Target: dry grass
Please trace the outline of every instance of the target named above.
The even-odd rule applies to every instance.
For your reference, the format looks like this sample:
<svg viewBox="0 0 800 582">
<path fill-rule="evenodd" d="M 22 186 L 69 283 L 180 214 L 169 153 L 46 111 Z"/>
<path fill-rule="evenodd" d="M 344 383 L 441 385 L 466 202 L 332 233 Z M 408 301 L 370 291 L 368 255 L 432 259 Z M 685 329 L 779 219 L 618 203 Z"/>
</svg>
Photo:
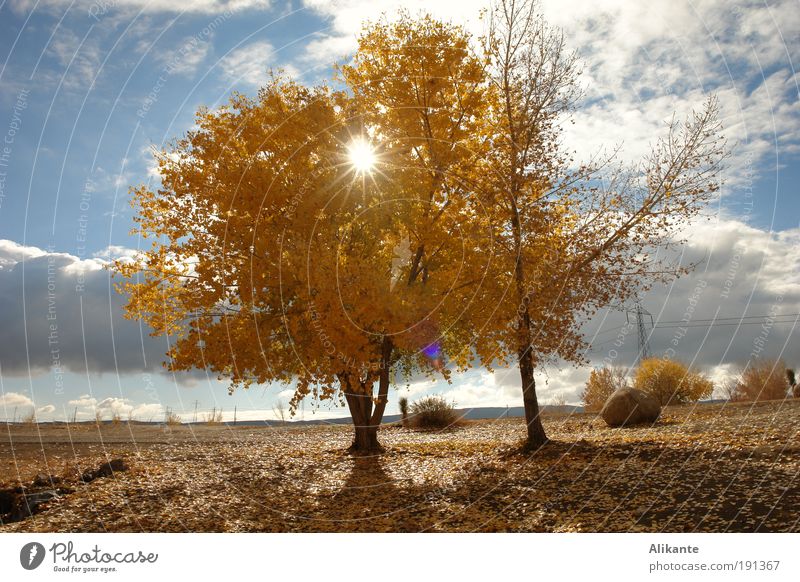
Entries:
<svg viewBox="0 0 800 582">
<path fill-rule="evenodd" d="M 185 425 L 168 429 L 154 425 L 106 426 L 78 431 L 68 426 L 11 427 L 0 442 L 0 473 L 6 481 L 31 479 L 38 473 L 67 474 L 70 467 L 96 466 L 107 458 L 125 457 L 132 470 L 82 486 L 30 519 L 1 527 L 0 531 L 629 531 L 800 531 L 800 448 L 796 432 L 800 422 L 800 401 L 670 407 L 656 426 L 610 430 L 592 414 L 549 416 L 544 422 L 553 443 L 533 454 L 518 453 L 524 427 L 520 419 L 469 423 L 454 431 L 424 433 L 402 429 L 382 430 L 380 437 L 388 452 L 371 458 L 355 458 L 343 452 L 352 440 L 349 426 L 317 426 L 281 429 Z"/>
</svg>

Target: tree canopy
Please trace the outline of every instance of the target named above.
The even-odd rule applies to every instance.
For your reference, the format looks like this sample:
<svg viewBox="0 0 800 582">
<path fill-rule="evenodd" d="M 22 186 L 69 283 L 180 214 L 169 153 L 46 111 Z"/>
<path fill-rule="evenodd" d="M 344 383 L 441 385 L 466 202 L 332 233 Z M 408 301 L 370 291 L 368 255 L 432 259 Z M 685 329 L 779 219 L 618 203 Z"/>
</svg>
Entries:
<svg viewBox="0 0 800 582">
<path fill-rule="evenodd" d="M 117 289 L 128 296 L 127 316 L 145 320 L 155 333 L 173 337 L 167 365 L 174 370 L 205 368 L 230 381 L 230 389 L 268 383 L 294 384 L 293 410 L 304 397 L 347 403 L 355 424 L 355 449 L 374 450 L 392 374 L 449 375 L 472 366 L 519 365 L 530 443 L 544 444 L 533 371 L 547 358 L 581 362 L 585 345 L 579 327 L 601 307 L 629 299 L 652 283 L 686 272 L 678 267 L 665 268 L 652 249 L 667 247 L 716 191 L 718 165 L 723 155 L 715 101 L 683 123 L 673 120 L 647 160 L 633 168 L 615 164 L 613 153 L 579 164 L 563 149 L 561 127 L 578 102 L 578 59 L 566 51 L 564 37 L 538 17 L 536 2 L 500 2 L 489 18 L 489 34 L 479 42 L 457 25 L 406 14 L 366 25 L 351 63 L 337 68 L 336 86 L 307 87 L 278 74 L 253 97 L 235 93 L 225 107 L 197 112 L 196 128 L 158 154 L 161 189 L 141 187 L 132 190 L 137 233 L 150 244 L 134 258 L 117 261 L 113 268 L 125 277 Z"/>
</svg>

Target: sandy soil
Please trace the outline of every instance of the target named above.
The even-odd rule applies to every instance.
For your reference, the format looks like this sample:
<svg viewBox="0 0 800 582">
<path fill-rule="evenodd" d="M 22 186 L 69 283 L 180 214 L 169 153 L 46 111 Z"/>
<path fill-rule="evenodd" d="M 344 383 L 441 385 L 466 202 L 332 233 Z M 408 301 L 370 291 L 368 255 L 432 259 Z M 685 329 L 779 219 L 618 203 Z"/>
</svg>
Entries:
<svg viewBox="0 0 800 582">
<path fill-rule="evenodd" d="M 595 415 L 549 416 L 544 423 L 553 443 L 531 455 L 518 447 L 525 429 L 521 420 L 484 421 L 446 432 L 423 433 L 385 426 L 380 435 L 386 454 L 358 459 L 344 452 L 351 438 L 349 426 L 320 426 L 299 428 L 117 426 L 0 426 L 0 488 L 30 483 L 38 473 L 60 476 L 70 492 L 44 505 L 42 512 L 22 521 L 0 525 L 0 531 L 388 531 L 800 531 L 800 401 L 669 408 L 655 426 L 611 430 Z M 124 458 L 130 469 L 83 484 L 78 477 L 82 471 L 119 456 Z"/>
</svg>

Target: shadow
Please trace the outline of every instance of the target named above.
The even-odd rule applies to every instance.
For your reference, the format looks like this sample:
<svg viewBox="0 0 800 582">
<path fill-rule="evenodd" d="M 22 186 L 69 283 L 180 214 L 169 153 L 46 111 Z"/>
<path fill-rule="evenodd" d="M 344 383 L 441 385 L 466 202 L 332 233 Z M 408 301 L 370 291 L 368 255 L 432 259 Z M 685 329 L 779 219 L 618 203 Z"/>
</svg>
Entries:
<svg viewBox="0 0 800 582">
<path fill-rule="evenodd" d="M 306 507 L 312 531 L 373 532 L 475 531 L 540 532 L 569 531 L 604 532 L 650 531 L 655 532 L 760 532 L 799 531 L 796 509 L 800 504 L 800 484 L 794 455 L 778 448 L 761 454 L 733 449 L 721 452 L 699 445 L 689 446 L 643 441 L 599 445 L 583 439 L 573 442 L 553 441 L 534 451 L 511 447 L 475 465 L 462 479 L 449 488 L 417 483 L 392 477 L 391 465 L 405 452 L 391 450 L 380 456 L 356 459 L 342 488 L 331 495 L 314 499 L 313 509 Z"/>
<path fill-rule="evenodd" d="M 407 480 L 399 481 L 391 476 L 387 468 L 402 453 L 390 450 L 384 453 L 368 456 L 351 455 L 346 452 L 332 455 L 338 457 L 339 463 L 350 465 L 346 478 L 338 489 L 300 497 L 291 515 L 281 516 L 260 531 L 366 532 L 411 532 L 422 531 L 428 524 L 425 508 L 429 505 L 434 487 L 415 486 Z"/>
<path fill-rule="evenodd" d="M 626 432 L 623 439 L 613 431 L 589 431 L 576 440 L 554 440 L 534 451 L 526 451 L 521 441 L 503 446 L 491 440 L 386 438 L 386 453 L 369 456 L 355 456 L 335 447 L 310 455 L 294 448 L 280 455 L 266 454 L 252 446 L 232 448 L 220 463 L 206 463 L 190 449 L 170 452 L 165 467 L 153 466 L 153 477 L 142 467 L 116 484 L 113 497 L 93 484 L 85 488 L 86 501 L 103 519 L 71 525 L 77 531 L 213 531 L 314 532 L 457 532 L 484 531 L 533 532 L 583 531 L 588 532 L 784 532 L 800 530 L 796 509 L 800 504 L 800 449 L 791 443 L 754 446 L 718 441 L 712 444 L 683 433 Z M 124 512 L 115 509 L 124 498 Z"/>
</svg>

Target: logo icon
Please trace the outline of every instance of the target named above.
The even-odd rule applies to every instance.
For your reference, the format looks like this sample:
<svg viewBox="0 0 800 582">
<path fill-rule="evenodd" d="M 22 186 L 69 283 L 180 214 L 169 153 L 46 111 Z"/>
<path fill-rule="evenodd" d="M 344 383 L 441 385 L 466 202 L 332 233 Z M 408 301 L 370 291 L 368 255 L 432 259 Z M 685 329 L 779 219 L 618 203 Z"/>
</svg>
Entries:
<svg viewBox="0 0 800 582">
<path fill-rule="evenodd" d="M 37 542 L 30 542 L 23 546 L 20 552 L 20 562 L 23 568 L 27 570 L 33 570 L 40 566 L 45 557 L 45 549 L 43 545 Z"/>
</svg>

